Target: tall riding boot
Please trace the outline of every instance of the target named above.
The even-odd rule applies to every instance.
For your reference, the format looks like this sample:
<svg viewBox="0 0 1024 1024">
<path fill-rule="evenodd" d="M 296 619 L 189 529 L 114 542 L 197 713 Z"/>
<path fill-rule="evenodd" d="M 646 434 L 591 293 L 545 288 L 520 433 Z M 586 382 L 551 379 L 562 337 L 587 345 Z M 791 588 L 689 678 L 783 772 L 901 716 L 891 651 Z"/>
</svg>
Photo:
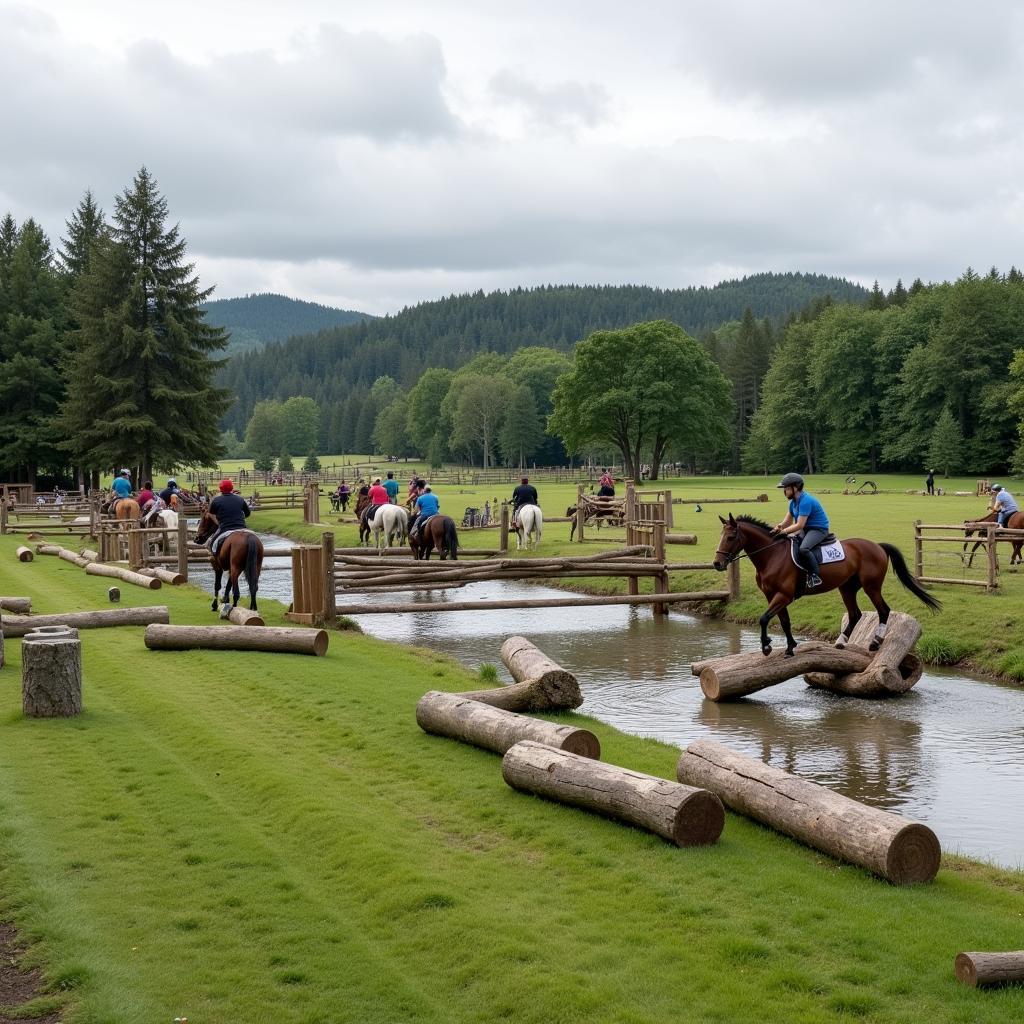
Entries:
<svg viewBox="0 0 1024 1024">
<path fill-rule="evenodd" d="M 806 568 L 808 574 L 806 584 L 809 590 L 810 589 L 821 585 L 822 581 L 819 574 L 819 567 L 817 559 L 813 551 L 807 550 L 801 550 L 802 559 Z"/>
</svg>

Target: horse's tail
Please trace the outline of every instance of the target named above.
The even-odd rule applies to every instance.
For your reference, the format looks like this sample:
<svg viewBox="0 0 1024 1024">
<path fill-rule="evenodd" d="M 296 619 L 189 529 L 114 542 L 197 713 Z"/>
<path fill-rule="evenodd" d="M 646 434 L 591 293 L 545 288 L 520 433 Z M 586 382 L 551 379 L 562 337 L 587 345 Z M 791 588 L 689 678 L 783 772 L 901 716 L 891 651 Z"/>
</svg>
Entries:
<svg viewBox="0 0 1024 1024">
<path fill-rule="evenodd" d="M 450 559 L 457 560 L 457 554 L 458 542 L 456 529 L 454 521 L 450 517 L 446 517 L 444 524 L 443 540 Z"/>
<path fill-rule="evenodd" d="M 937 611 L 942 608 L 941 602 L 926 591 L 918 582 L 910 572 L 903 556 L 899 549 L 891 544 L 883 543 L 879 545 L 886 553 L 900 582 L 930 609 Z"/>
<path fill-rule="evenodd" d="M 255 535 L 247 534 L 247 545 L 245 573 L 249 588 L 251 598 L 255 598 L 258 588 L 258 583 L 260 572 L 260 563 L 259 550 L 260 542 Z"/>
</svg>

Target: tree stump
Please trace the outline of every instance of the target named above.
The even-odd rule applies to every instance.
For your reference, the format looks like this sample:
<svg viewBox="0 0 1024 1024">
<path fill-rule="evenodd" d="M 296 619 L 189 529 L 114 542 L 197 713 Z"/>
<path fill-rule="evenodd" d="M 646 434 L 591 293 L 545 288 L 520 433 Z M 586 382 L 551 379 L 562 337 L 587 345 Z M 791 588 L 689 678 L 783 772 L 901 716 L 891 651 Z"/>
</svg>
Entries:
<svg viewBox="0 0 1024 1024">
<path fill-rule="evenodd" d="M 22 642 L 22 695 L 23 713 L 28 717 L 71 717 L 82 712 L 82 677 L 81 644 L 76 631 L 51 627 L 26 635 Z"/>
<path fill-rule="evenodd" d="M 459 740 L 501 754 L 520 741 L 529 740 L 593 759 L 600 758 L 600 745 L 596 736 L 590 731 L 528 717 L 483 704 L 465 695 L 431 691 L 421 698 L 416 707 L 416 722 L 426 732 Z"/>
<path fill-rule="evenodd" d="M 971 987 L 985 987 L 1024 982 L 1024 950 L 1011 952 L 960 952 L 955 959 L 954 969 L 957 980 Z"/>
<path fill-rule="evenodd" d="M 19 546 L 16 550 L 17 559 L 21 562 L 31 562 L 34 558 L 34 554 L 31 549 L 25 546 Z"/>
<path fill-rule="evenodd" d="M 704 787 L 717 794 L 728 807 L 841 860 L 857 864 L 898 885 L 930 881 L 938 870 L 941 853 L 937 837 L 927 826 L 909 821 L 893 813 L 874 809 L 818 785 L 739 754 L 713 741 L 696 741 L 680 757 L 676 772 L 681 782 Z"/>
<path fill-rule="evenodd" d="M 520 742 L 510 748 L 503 758 L 502 772 L 505 780 L 512 787 L 626 822 L 661 836 L 679 846 L 708 845 L 717 841 L 724 826 L 724 812 L 721 801 L 710 792 L 591 759 L 533 742 Z"/>
</svg>

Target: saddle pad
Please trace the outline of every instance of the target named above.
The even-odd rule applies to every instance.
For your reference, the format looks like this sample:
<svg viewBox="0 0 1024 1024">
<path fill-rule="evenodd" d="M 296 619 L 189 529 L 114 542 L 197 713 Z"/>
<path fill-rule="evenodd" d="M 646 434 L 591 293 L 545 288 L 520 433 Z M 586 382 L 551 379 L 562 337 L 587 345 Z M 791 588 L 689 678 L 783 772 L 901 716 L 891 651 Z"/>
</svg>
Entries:
<svg viewBox="0 0 1024 1024">
<path fill-rule="evenodd" d="M 817 557 L 820 565 L 841 561 L 845 559 L 845 551 L 841 541 L 835 540 L 819 545 L 816 549 Z M 797 560 L 796 552 L 799 546 L 794 542 L 791 546 L 791 559 L 798 568 L 803 569 L 803 565 Z"/>
<path fill-rule="evenodd" d="M 235 533 L 255 533 L 249 529 L 235 528 L 217 535 L 213 540 L 211 544 L 211 554 L 216 555 L 222 542 Z"/>
</svg>

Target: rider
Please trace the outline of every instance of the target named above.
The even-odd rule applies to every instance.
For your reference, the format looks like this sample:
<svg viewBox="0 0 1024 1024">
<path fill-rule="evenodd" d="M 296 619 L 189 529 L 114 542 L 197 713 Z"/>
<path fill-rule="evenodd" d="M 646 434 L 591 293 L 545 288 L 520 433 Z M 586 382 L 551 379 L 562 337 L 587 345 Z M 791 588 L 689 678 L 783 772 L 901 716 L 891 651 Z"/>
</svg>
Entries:
<svg viewBox="0 0 1024 1024">
<path fill-rule="evenodd" d="M 999 527 L 1004 528 L 1012 515 L 1019 510 L 1017 502 L 1011 493 L 1001 485 L 997 483 L 991 486 L 992 499 L 989 511 L 996 512 Z"/>
<path fill-rule="evenodd" d="M 395 480 L 393 471 L 388 471 L 386 475 L 387 479 L 384 481 L 383 486 L 387 493 L 390 504 L 397 504 L 397 496 L 399 492 L 399 482 Z"/>
<path fill-rule="evenodd" d="M 219 485 L 219 494 L 211 501 L 208 512 L 216 517 L 218 524 L 216 531 L 212 534 L 207 543 L 212 552 L 214 549 L 214 542 L 217 537 L 230 530 L 243 529 L 247 526 L 245 522 L 251 512 L 250 506 L 239 494 L 235 493 L 231 479 L 223 479 Z"/>
<path fill-rule="evenodd" d="M 772 533 L 798 537 L 800 541 L 798 557 L 802 560 L 808 575 L 806 584 L 809 589 L 821 585 L 818 562 L 814 550 L 829 534 L 829 522 L 821 503 L 813 496 L 804 492 L 804 480 L 799 473 L 787 473 L 776 487 L 783 489 L 784 496 L 789 500 L 789 508 L 786 517 L 773 528 Z"/>
<path fill-rule="evenodd" d="M 523 476 L 520 483 L 514 490 L 512 496 L 512 526 L 517 529 L 519 525 L 518 515 L 521 508 L 526 504 L 539 505 L 538 493 L 535 487 L 529 483 L 528 477 Z"/>
<path fill-rule="evenodd" d="M 344 513 L 347 511 L 347 506 L 351 492 L 351 488 L 343 478 L 339 484 L 336 493 L 338 504 L 341 512 Z"/>
<path fill-rule="evenodd" d="M 599 489 L 597 493 L 597 497 L 615 497 L 614 478 L 606 468 L 602 468 L 602 474 L 599 480 Z"/>
<path fill-rule="evenodd" d="M 153 487 L 152 481 L 146 480 L 143 485 L 137 496 L 137 500 L 142 511 L 145 511 L 146 505 L 155 499 L 155 495 L 152 489 Z"/>
<path fill-rule="evenodd" d="M 179 488 L 174 478 L 169 478 L 167 482 L 166 488 L 161 491 L 159 496 L 169 508 L 172 496 L 179 493 Z"/>
<path fill-rule="evenodd" d="M 414 529 L 418 532 L 420 525 L 425 522 L 432 516 L 439 513 L 439 500 L 432 492 L 431 486 L 425 483 L 422 494 L 416 500 L 416 513 L 410 525 L 409 531 L 412 535 Z"/>
<path fill-rule="evenodd" d="M 114 480 L 112 484 L 112 489 L 116 498 L 121 499 L 130 498 L 133 490 L 130 478 L 130 471 L 127 469 L 122 469 L 119 474 Z"/>
</svg>

